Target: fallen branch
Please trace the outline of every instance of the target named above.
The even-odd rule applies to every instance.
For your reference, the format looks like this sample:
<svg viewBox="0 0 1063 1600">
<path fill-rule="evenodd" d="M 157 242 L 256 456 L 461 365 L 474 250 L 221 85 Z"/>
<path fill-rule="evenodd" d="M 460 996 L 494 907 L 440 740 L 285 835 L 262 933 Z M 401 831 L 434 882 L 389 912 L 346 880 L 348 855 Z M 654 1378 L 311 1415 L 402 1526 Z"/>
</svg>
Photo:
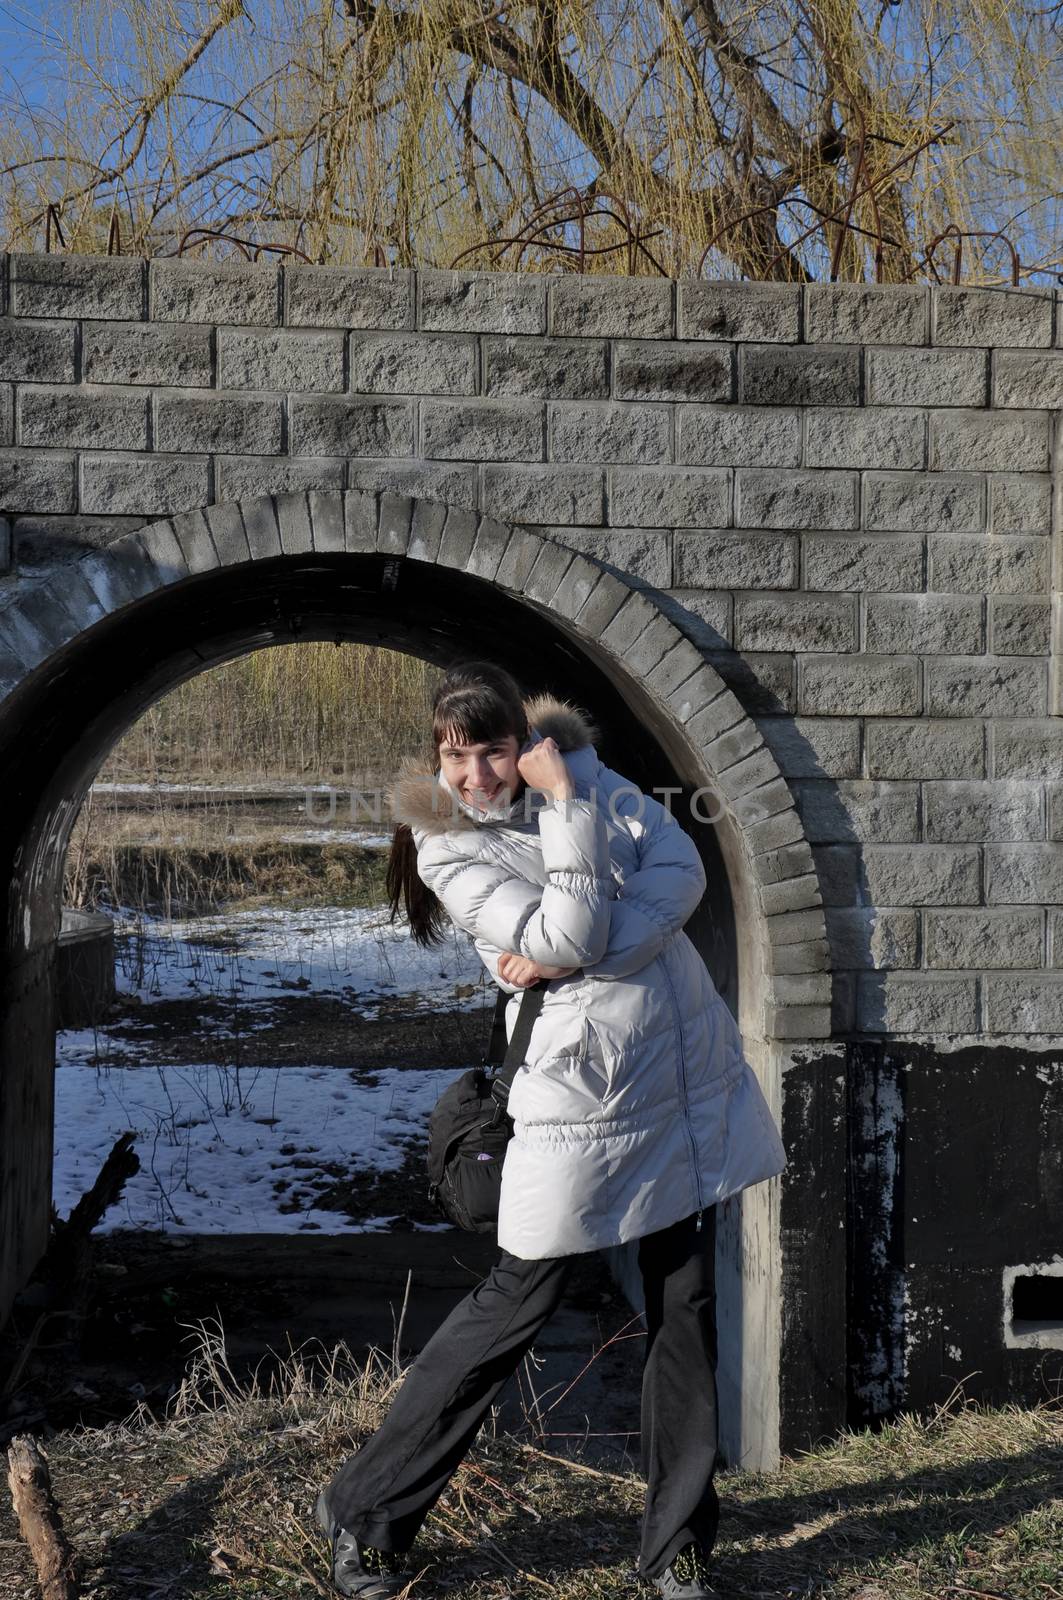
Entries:
<svg viewBox="0 0 1063 1600">
<path fill-rule="evenodd" d="M 77 1600 L 78 1592 L 75 1554 L 64 1532 L 45 1457 L 34 1440 L 22 1434 L 11 1441 L 8 1451 L 8 1483 L 20 1530 L 34 1561 L 43 1600 Z"/>
</svg>

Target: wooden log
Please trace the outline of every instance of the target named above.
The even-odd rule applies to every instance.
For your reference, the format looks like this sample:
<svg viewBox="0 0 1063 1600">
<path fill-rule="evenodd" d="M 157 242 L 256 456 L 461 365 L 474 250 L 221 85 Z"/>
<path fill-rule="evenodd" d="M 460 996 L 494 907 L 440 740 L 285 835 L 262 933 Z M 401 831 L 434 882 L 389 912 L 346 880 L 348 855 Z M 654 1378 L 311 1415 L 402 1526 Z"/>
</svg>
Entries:
<svg viewBox="0 0 1063 1600">
<path fill-rule="evenodd" d="M 75 1554 L 65 1534 L 52 1487 L 47 1462 L 35 1440 L 25 1434 L 13 1439 L 8 1449 L 8 1482 L 21 1533 L 30 1550 L 36 1569 L 43 1600 L 77 1600 L 79 1590 Z"/>
</svg>

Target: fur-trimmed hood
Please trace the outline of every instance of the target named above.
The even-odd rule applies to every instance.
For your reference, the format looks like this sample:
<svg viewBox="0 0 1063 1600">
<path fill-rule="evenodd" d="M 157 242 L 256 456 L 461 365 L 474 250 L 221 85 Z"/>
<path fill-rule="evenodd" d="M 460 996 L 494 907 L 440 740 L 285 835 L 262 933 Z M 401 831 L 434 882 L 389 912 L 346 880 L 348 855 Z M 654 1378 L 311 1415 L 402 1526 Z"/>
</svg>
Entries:
<svg viewBox="0 0 1063 1600">
<path fill-rule="evenodd" d="M 404 823 L 434 834 L 456 829 L 471 829 L 509 820 L 512 815 L 524 812 L 524 797 L 519 795 L 508 813 L 487 816 L 476 812 L 453 794 L 442 775 L 421 759 L 408 757 L 400 766 L 398 776 L 388 792 L 392 824 Z M 598 729 L 581 709 L 548 693 L 526 698 L 523 703 L 533 743 L 552 736 L 563 754 L 593 746 L 598 736 Z"/>
</svg>

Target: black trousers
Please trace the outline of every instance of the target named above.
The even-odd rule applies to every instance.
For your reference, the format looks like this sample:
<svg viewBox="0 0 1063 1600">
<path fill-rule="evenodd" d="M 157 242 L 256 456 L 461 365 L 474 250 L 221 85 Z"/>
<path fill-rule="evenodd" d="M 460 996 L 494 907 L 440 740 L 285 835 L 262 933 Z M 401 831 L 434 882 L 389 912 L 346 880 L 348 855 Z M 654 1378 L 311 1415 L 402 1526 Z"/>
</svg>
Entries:
<svg viewBox="0 0 1063 1600">
<path fill-rule="evenodd" d="M 575 1257 L 526 1261 L 503 1252 L 489 1275 L 453 1310 L 414 1362 L 379 1429 L 337 1470 L 325 1493 L 334 1520 L 368 1545 L 387 1552 L 405 1552 L 474 1439 L 493 1402 L 559 1304 Z M 644 1579 L 659 1576 L 685 1544 L 696 1539 L 707 1552 L 715 1542 L 720 1508 L 713 1481 L 717 1455 L 716 1339 L 714 1261 L 715 1209 L 677 1224 L 639 1240 L 639 1264 L 645 1291 L 647 1334 L 641 1405 L 641 1467 L 647 1483 L 638 1570 Z"/>
</svg>

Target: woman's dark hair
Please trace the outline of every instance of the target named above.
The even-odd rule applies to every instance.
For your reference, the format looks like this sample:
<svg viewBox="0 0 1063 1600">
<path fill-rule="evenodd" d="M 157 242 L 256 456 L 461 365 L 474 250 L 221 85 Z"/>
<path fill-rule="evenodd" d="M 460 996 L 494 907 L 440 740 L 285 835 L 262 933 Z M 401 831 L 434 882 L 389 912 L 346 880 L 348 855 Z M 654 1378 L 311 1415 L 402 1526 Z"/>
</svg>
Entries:
<svg viewBox="0 0 1063 1600">
<path fill-rule="evenodd" d="M 462 744 L 489 743 L 515 735 L 520 749 L 529 735 L 521 688 L 508 671 L 490 661 L 471 661 L 450 667 L 434 693 L 432 705 L 433 774 L 440 773 L 439 746 L 449 734 Z M 386 874 L 391 922 L 395 921 L 401 900 L 415 941 L 424 946 L 441 943 L 450 920 L 437 896 L 424 884 L 417 871 L 417 853 L 411 829 L 406 823 L 395 825 Z"/>
</svg>

